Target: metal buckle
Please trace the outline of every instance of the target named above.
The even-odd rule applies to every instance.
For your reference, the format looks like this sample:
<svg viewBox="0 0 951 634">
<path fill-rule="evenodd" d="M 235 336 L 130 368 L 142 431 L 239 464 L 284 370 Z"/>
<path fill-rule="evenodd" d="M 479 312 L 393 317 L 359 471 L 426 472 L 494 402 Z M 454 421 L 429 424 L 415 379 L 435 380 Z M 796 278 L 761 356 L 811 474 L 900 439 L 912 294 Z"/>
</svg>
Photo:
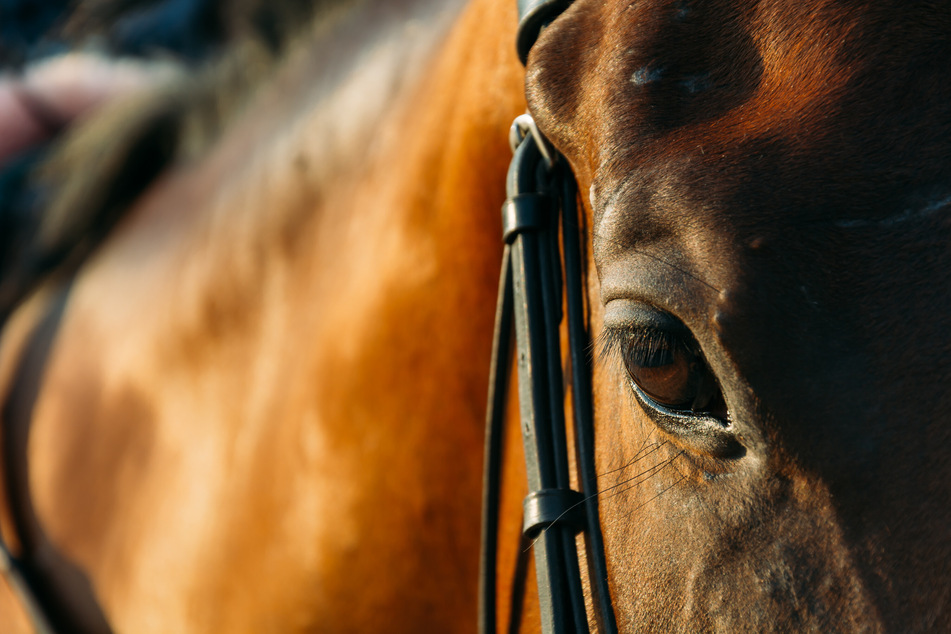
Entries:
<svg viewBox="0 0 951 634">
<path fill-rule="evenodd" d="M 514 154 L 515 151 L 525 138 L 530 135 L 534 140 L 544 160 L 549 171 L 554 167 L 556 155 L 553 148 L 548 140 L 538 129 L 531 114 L 526 113 L 516 117 L 511 126 L 509 136 L 510 146 Z"/>
</svg>

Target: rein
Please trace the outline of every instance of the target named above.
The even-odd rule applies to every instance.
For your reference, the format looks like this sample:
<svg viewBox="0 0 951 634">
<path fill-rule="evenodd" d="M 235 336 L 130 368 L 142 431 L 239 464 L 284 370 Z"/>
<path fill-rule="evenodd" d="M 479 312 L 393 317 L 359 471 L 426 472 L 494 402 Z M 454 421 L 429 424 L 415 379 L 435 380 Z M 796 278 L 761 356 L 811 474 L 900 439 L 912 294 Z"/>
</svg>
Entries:
<svg viewBox="0 0 951 634">
<path fill-rule="evenodd" d="M 607 580 L 605 556 L 599 521 L 593 435 L 589 343 L 585 320 L 576 180 L 565 161 L 543 138 L 529 115 L 521 115 L 513 125 L 511 138 L 514 154 L 507 177 L 507 199 L 502 209 L 504 246 L 490 374 L 485 453 L 479 625 L 480 634 L 496 633 L 496 594 L 499 502 L 501 483 L 502 441 L 514 325 L 521 424 L 529 492 L 523 503 L 522 553 L 530 546 L 534 553 L 543 634 L 581 634 L 590 632 L 575 535 L 583 532 L 587 551 L 587 570 L 595 605 L 595 620 L 602 631 L 613 633 L 617 631 Z M 519 0 L 518 54 L 523 63 L 542 29 L 570 5 L 570 0 Z M 560 333 L 564 288 L 567 319 L 574 438 L 581 491 L 571 489 Z M 518 625 L 514 604 L 509 631 Z M 525 567 L 521 557 L 517 568 Z"/>
</svg>

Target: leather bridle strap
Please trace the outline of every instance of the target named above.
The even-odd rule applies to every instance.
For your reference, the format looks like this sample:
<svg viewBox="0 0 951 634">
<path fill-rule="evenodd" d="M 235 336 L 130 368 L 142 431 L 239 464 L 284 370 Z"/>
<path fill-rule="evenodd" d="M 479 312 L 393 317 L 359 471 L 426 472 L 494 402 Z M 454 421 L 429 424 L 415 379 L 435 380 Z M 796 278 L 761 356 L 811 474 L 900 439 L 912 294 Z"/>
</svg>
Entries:
<svg viewBox="0 0 951 634">
<path fill-rule="evenodd" d="M 516 120 L 514 155 L 508 174 L 507 200 L 503 208 L 503 236 L 505 241 L 490 384 L 483 505 L 482 568 L 480 582 L 480 633 L 496 633 L 496 566 L 502 439 L 513 321 L 516 336 L 519 400 L 529 491 L 524 503 L 523 536 L 531 541 L 534 553 L 543 633 L 552 634 L 589 632 L 575 536 L 584 529 L 588 556 L 588 568 L 600 630 L 615 633 L 616 625 L 607 585 L 605 558 L 598 517 L 593 451 L 589 346 L 585 324 L 577 193 L 573 175 L 537 131 L 527 114 Z M 560 339 L 562 312 L 562 247 L 564 258 L 575 438 L 582 493 L 571 489 L 568 457 Z M 541 28 L 571 4 L 566 0 L 521 0 L 518 51 L 524 62 Z M 559 246 L 559 209 L 563 241 Z"/>
<path fill-rule="evenodd" d="M 29 336 L 5 400 L 0 405 L 0 447 L 3 453 L 3 472 L 0 486 L 4 486 L 12 529 L 20 546 L 14 553 L 0 535 L 0 572 L 13 592 L 18 597 L 35 632 L 41 634 L 94 632 L 109 633 L 111 629 L 86 578 L 74 575 L 70 586 L 71 600 L 67 600 L 63 588 L 55 585 L 48 571 L 52 555 L 58 569 L 69 574 L 76 570 L 47 546 L 33 506 L 29 480 L 28 447 L 34 408 L 41 390 L 46 367 L 72 288 L 74 278 L 71 274 L 64 282 L 58 283 L 46 314 Z M 6 323 L 9 313 L 0 314 L 0 328 Z M 83 614 L 82 622 L 76 617 L 79 608 Z"/>
<path fill-rule="evenodd" d="M 526 65 L 529 51 L 534 44 L 544 26 L 552 21 L 569 7 L 573 0 L 517 0 L 519 15 L 519 24 L 516 39 L 516 49 L 522 63 Z"/>
</svg>

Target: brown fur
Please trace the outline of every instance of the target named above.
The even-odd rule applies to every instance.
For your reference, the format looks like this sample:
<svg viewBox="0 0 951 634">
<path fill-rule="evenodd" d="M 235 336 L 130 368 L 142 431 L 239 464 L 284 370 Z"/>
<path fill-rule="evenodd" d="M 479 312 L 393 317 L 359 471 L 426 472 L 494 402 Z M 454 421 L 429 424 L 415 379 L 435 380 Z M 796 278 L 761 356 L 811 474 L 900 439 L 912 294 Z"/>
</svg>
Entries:
<svg viewBox="0 0 951 634">
<path fill-rule="evenodd" d="M 113 626 L 122 631 L 473 631 L 483 404 L 499 251 L 498 224 L 507 124 L 522 108 L 521 71 L 513 55 L 514 6 L 503 0 L 474 0 L 442 39 L 403 30 L 394 49 L 380 49 L 386 27 L 411 14 L 433 34 L 435 5 L 407 1 L 360 3 L 307 32 L 280 53 L 253 39 L 234 48 L 231 67 L 114 111 L 79 131 L 49 170 L 64 182 L 45 232 L 45 249 L 82 265 L 49 365 L 33 423 L 31 481 L 42 529 L 60 559 L 45 563 L 52 578 L 66 560 L 84 571 Z M 569 159 L 589 197 L 591 322 L 594 332 L 610 317 L 613 302 L 635 300 L 673 316 L 690 328 L 722 390 L 739 455 L 720 457 L 657 425 L 636 400 L 616 359 L 596 367 L 595 388 L 601 515 L 615 608 L 622 631 L 941 631 L 951 629 L 948 432 L 951 308 L 946 210 L 951 174 L 948 9 L 931 2 L 577 1 L 541 35 L 528 66 L 528 102 L 541 127 Z M 509 430 L 502 526 L 501 623 L 510 612 L 522 490 L 516 425 Z M 0 347 L 0 378 L 6 383 L 43 298 L 35 295 L 16 315 Z M 167 148 L 127 183 L 123 158 L 153 147 Z M 526 632 L 538 622 L 530 595 L 522 619 Z M 241 59 L 261 64 L 245 76 Z"/>
<path fill-rule="evenodd" d="M 227 133 L 183 151 L 182 124 L 202 115 L 198 103 L 215 103 L 215 90 L 171 92 L 161 99 L 121 105 L 75 135 L 52 168 L 67 177 L 45 233 L 48 248 L 73 244 L 92 227 L 103 239 L 81 267 L 38 400 L 31 441 L 31 483 L 41 526 L 58 553 L 84 569 L 110 622 L 118 631 L 470 631 L 475 607 L 482 422 L 489 348 L 469 344 L 490 338 L 499 248 L 497 216 L 507 158 L 507 125 L 524 107 L 519 66 L 512 51 L 513 7 L 475 2 L 449 31 L 453 10 L 423 2 L 367 2 L 338 13 L 258 75 L 261 79 L 219 119 Z M 167 141 L 142 133 L 164 118 L 172 123 L 171 150 L 157 179 L 145 185 L 128 211 L 101 198 L 125 163 L 90 165 L 91 148 L 116 148 L 120 156 L 139 140 Z M 15 363 L 16 334 L 7 335 L 0 358 Z M 60 568 L 54 558 L 45 573 L 55 578 Z"/>
<path fill-rule="evenodd" d="M 947 198 L 951 184 L 951 113 L 949 88 L 951 13 L 943 3 L 857 2 L 578 2 L 544 34 L 529 63 L 529 103 L 543 129 L 569 157 L 591 202 L 593 257 L 602 285 L 591 293 L 594 307 L 635 299 L 675 316 L 690 328 L 718 380 L 730 412 L 731 432 L 746 450 L 738 460 L 711 459 L 684 437 L 659 430 L 635 403 L 617 362 L 600 365 L 597 388 L 599 457 L 607 471 L 604 487 L 621 484 L 603 497 L 602 514 L 619 623 L 633 631 L 943 631 L 951 628 L 949 510 L 948 411 L 951 296 Z"/>
</svg>

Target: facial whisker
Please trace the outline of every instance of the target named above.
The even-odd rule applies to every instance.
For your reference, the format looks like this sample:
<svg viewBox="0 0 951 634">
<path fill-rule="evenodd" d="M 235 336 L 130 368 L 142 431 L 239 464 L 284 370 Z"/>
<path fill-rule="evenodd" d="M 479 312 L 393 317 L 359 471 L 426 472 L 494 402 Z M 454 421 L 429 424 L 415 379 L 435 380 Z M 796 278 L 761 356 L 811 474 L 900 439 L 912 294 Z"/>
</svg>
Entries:
<svg viewBox="0 0 951 634">
<path fill-rule="evenodd" d="M 667 441 L 654 445 L 649 451 L 638 457 L 625 467 L 625 469 L 630 467 L 644 459 L 655 453 L 667 444 Z"/>
<path fill-rule="evenodd" d="M 664 489 L 646 501 L 634 508 L 632 512 L 642 508 L 662 495 L 675 486 L 679 484 L 685 480 L 687 476 L 681 475 L 681 478 Z"/>
<path fill-rule="evenodd" d="M 626 469 L 655 452 L 662 447 L 666 445 L 668 441 L 664 440 L 658 443 L 655 443 L 650 446 L 650 450 L 648 452 L 646 446 L 650 439 L 646 439 L 637 453 L 626 463 L 620 467 L 601 473 L 597 475 L 598 479 Z"/>
<path fill-rule="evenodd" d="M 610 499 L 643 483 L 663 470 L 671 465 L 676 458 L 684 453 L 680 452 L 667 460 L 646 470 L 635 476 L 606 489 L 599 491 L 599 496 L 612 491 L 612 495 L 604 496 L 604 499 Z M 620 491 L 614 490 L 625 485 L 630 485 Z"/>
<path fill-rule="evenodd" d="M 670 459 L 660 464 L 654 466 L 628 479 L 584 497 L 582 500 L 572 505 L 566 509 L 535 537 L 526 547 L 525 551 L 531 548 L 545 532 L 571 511 L 580 506 L 585 504 L 593 498 L 599 497 L 620 487 L 629 484 L 630 486 L 606 498 L 610 498 L 621 493 L 637 486 L 662 470 L 672 464 L 673 460 L 680 456 L 684 452 L 680 452 Z"/>
<path fill-rule="evenodd" d="M 669 460 L 653 466 L 643 471 L 632 477 L 617 483 L 604 489 L 598 490 L 597 495 L 599 496 L 612 491 L 622 486 L 629 484 L 633 482 L 635 486 L 648 479 L 670 464 L 670 462 L 678 456 L 675 456 Z"/>
</svg>

